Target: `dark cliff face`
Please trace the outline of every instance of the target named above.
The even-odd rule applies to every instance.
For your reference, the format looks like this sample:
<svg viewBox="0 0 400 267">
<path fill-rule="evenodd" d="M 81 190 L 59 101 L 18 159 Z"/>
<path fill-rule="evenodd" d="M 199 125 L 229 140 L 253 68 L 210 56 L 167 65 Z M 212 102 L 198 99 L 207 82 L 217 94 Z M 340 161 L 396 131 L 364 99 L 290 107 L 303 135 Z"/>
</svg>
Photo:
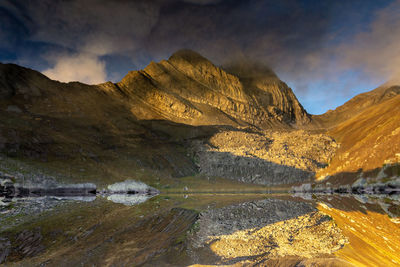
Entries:
<svg viewBox="0 0 400 267">
<path fill-rule="evenodd" d="M 261 106 L 270 111 L 272 110 L 276 113 L 282 114 L 283 121 L 295 123 L 298 127 L 310 123 L 311 117 L 302 106 L 291 89 L 287 85 L 287 84 L 280 80 L 273 70 L 266 66 L 256 62 L 244 61 L 236 61 L 223 66 L 223 69 L 227 72 L 238 77 L 243 86 L 244 90 Z"/>
</svg>

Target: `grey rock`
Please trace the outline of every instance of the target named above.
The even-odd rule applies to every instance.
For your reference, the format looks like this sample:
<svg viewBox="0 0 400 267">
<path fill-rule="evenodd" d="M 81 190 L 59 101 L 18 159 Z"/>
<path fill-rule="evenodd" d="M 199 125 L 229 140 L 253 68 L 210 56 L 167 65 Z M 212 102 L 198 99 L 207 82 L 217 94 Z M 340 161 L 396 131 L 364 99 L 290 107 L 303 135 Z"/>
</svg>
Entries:
<svg viewBox="0 0 400 267">
<path fill-rule="evenodd" d="M 22 110 L 18 107 L 14 105 L 9 105 L 6 110 L 8 112 L 22 113 Z"/>
<path fill-rule="evenodd" d="M 367 184 L 367 180 L 364 178 L 360 178 L 354 182 L 352 186 L 353 187 L 363 187 Z"/>
</svg>

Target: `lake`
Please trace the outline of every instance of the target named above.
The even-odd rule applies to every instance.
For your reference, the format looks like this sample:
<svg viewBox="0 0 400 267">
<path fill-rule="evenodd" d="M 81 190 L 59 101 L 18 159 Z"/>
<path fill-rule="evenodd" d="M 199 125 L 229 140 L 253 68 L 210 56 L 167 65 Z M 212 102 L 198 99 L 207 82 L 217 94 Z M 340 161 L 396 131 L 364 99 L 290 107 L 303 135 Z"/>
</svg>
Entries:
<svg viewBox="0 0 400 267">
<path fill-rule="evenodd" d="M 300 194 L 270 194 L 258 193 L 224 194 L 196 193 L 192 194 L 172 193 L 154 196 L 124 195 L 103 195 L 79 197 L 51 197 L 47 196 L 10 199 L 8 207 L 0 207 L 0 259 L 8 265 L 19 266 L 197 266 L 208 265 L 265 266 L 400 266 L 400 195 Z"/>
</svg>

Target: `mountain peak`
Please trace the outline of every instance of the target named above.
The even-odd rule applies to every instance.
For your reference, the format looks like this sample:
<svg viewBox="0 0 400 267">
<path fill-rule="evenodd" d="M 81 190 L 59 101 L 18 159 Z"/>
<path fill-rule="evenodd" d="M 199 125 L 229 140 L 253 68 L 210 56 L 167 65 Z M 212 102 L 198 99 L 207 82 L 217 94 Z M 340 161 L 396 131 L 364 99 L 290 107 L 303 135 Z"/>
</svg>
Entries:
<svg viewBox="0 0 400 267">
<path fill-rule="evenodd" d="M 201 61 L 208 61 L 208 60 L 198 53 L 192 50 L 188 49 L 181 49 L 173 53 L 169 59 L 169 61 L 182 60 L 189 61 L 187 62 L 195 63 Z"/>
</svg>

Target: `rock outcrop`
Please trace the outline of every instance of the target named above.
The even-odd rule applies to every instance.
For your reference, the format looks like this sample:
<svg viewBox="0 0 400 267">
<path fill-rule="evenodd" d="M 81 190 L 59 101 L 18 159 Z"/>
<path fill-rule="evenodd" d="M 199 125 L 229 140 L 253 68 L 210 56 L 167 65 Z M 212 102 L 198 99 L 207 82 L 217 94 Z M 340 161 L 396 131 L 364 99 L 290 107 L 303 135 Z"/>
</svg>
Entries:
<svg viewBox="0 0 400 267">
<path fill-rule="evenodd" d="M 286 184 L 311 181 L 317 171 L 327 166 L 332 157 L 337 149 L 338 145 L 331 137 L 321 134 L 312 134 L 302 130 L 294 131 L 262 131 L 236 130 L 234 131 L 221 131 L 205 141 L 193 141 L 193 150 L 195 161 L 199 167 L 200 173 L 211 176 L 219 176 L 246 182 L 270 185 Z"/>
</svg>

